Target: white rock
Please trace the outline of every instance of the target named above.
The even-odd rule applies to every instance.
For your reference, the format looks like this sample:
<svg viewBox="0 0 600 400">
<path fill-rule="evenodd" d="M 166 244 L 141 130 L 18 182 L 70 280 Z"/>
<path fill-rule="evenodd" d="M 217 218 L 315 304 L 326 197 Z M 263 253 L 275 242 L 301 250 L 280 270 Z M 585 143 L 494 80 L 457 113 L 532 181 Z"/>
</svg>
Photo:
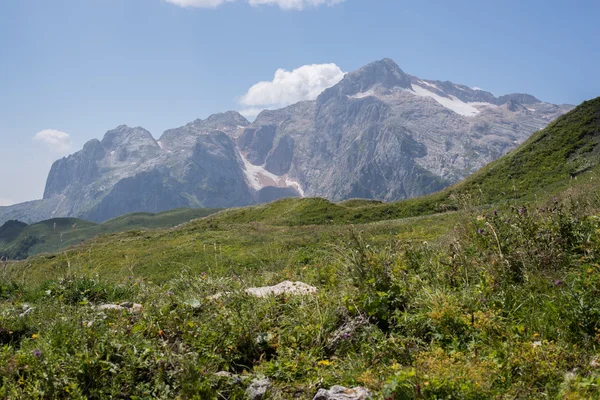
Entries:
<svg viewBox="0 0 600 400">
<path fill-rule="evenodd" d="M 297 282 L 285 281 L 273 286 L 258 287 L 246 289 L 246 293 L 258 297 L 265 297 L 271 295 L 279 295 L 284 294 L 301 295 L 312 294 L 317 292 L 317 288 L 309 285 L 302 282 Z"/>
<path fill-rule="evenodd" d="M 317 288 L 302 282 L 285 281 L 273 286 L 247 288 L 244 293 L 257 297 L 266 297 L 272 295 L 290 294 L 291 295 L 305 295 L 317 293 Z M 221 292 L 206 298 L 210 300 L 215 300 L 225 295 L 231 294 L 231 292 Z"/>
<path fill-rule="evenodd" d="M 335 385 L 329 390 L 324 389 L 320 389 L 312 400 L 363 400 L 370 399 L 372 396 L 369 390 L 361 387 L 357 387 L 350 389 L 340 386 Z"/>
</svg>

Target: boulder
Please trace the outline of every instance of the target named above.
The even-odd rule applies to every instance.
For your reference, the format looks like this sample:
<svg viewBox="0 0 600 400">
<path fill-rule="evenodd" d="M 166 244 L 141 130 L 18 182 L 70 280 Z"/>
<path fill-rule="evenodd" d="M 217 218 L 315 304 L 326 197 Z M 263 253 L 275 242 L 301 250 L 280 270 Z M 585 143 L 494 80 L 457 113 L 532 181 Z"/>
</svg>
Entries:
<svg viewBox="0 0 600 400">
<path fill-rule="evenodd" d="M 372 395 L 369 390 L 361 387 L 357 387 L 350 389 L 340 386 L 335 385 L 328 390 L 324 389 L 320 389 L 312 400 L 364 400 L 372 398 Z"/>
</svg>

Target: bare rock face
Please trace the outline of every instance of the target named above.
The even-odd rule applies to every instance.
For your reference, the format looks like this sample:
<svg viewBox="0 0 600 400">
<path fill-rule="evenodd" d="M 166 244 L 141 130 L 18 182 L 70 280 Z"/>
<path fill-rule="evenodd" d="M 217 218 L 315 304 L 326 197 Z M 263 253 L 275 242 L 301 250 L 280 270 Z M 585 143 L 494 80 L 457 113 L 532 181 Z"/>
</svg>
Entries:
<svg viewBox="0 0 600 400">
<path fill-rule="evenodd" d="M 278 110 L 262 111 L 252 124 L 235 111 L 212 115 L 166 131 L 157 141 L 146 129 L 121 126 L 106 133 L 102 140 L 91 140 L 78 152 L 55 162 L 50 171 L 42 200 L 0 208 L 0 224 L 13 218 L 29 223 L 54 217 L 80 217 L 99 222 L 120 215 L 136 211 L 157 212 L 178 207 L 228 207 L 249 205 L 292 196 L 319 196 L 335 201 L 358 198 L 394 201 L 434 192 L 462 179 L 515 147 L 554 119 L 570 110 L 572 106 L 545 103 L 528 94 L 517 93 L 496 97 L 491 93 L 446 81 L 425 80 L 406 74 L 391 59 L 384 59 L 347 74 L 338 84 L 326 90 L 314 101 L 303 101 Z"/>
</svg>

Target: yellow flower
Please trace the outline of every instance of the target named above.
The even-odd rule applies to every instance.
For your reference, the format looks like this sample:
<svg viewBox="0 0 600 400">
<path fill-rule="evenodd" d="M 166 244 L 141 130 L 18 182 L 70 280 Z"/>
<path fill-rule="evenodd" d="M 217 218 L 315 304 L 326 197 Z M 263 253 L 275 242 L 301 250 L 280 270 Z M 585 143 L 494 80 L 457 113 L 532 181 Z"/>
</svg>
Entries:
<svg viewBox="0 0 600 400">
<path fill-rule="evenodd" d="M 323 366 L 328 366 L 332 363 L 330 361 L 326 360 L 321 360 L 317 362 L 318 365 Z"/>
<path fill-rule="evenodd" d="M 32 339 L 37 339 L 39 336 L 39 334 L 32 334 Z"/>
</svg>

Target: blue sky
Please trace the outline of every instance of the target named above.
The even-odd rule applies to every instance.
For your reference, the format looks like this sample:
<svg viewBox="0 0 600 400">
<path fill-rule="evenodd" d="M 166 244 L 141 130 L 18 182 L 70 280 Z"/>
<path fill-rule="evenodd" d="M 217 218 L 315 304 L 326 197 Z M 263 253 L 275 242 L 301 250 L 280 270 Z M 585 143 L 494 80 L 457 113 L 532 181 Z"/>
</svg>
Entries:
<svg viewBox="0 0 600 400">
<path fill-rule="evenodd" d="M 146 127 L 157 138 L 165 130 L 220 111 L 282 105 L 299 98 L 312 97 L 320 84 L 334 82 L 342 74 L 384 57 L 393 58 L 405 72 L 424 78 L 446 80 L 482 88 L 498 95 L 513 92 L 527 92 L 549 102 L 575 104 L 600 95 L 600 23 L 600 1 L 507 0 L 499 1 L 451 0 L 1 0 L 0 9 L 0 205 L 41 197 L 51 161 L 80 148 L 89 138 L 101 138 L 104 132 L 121 124 Z M 279 73 L 280 83 L 251 87 L 261 81 L 273 81 L 276 69 L 291 71 L 309 65 L 293 73 Z"/>
</svg>

